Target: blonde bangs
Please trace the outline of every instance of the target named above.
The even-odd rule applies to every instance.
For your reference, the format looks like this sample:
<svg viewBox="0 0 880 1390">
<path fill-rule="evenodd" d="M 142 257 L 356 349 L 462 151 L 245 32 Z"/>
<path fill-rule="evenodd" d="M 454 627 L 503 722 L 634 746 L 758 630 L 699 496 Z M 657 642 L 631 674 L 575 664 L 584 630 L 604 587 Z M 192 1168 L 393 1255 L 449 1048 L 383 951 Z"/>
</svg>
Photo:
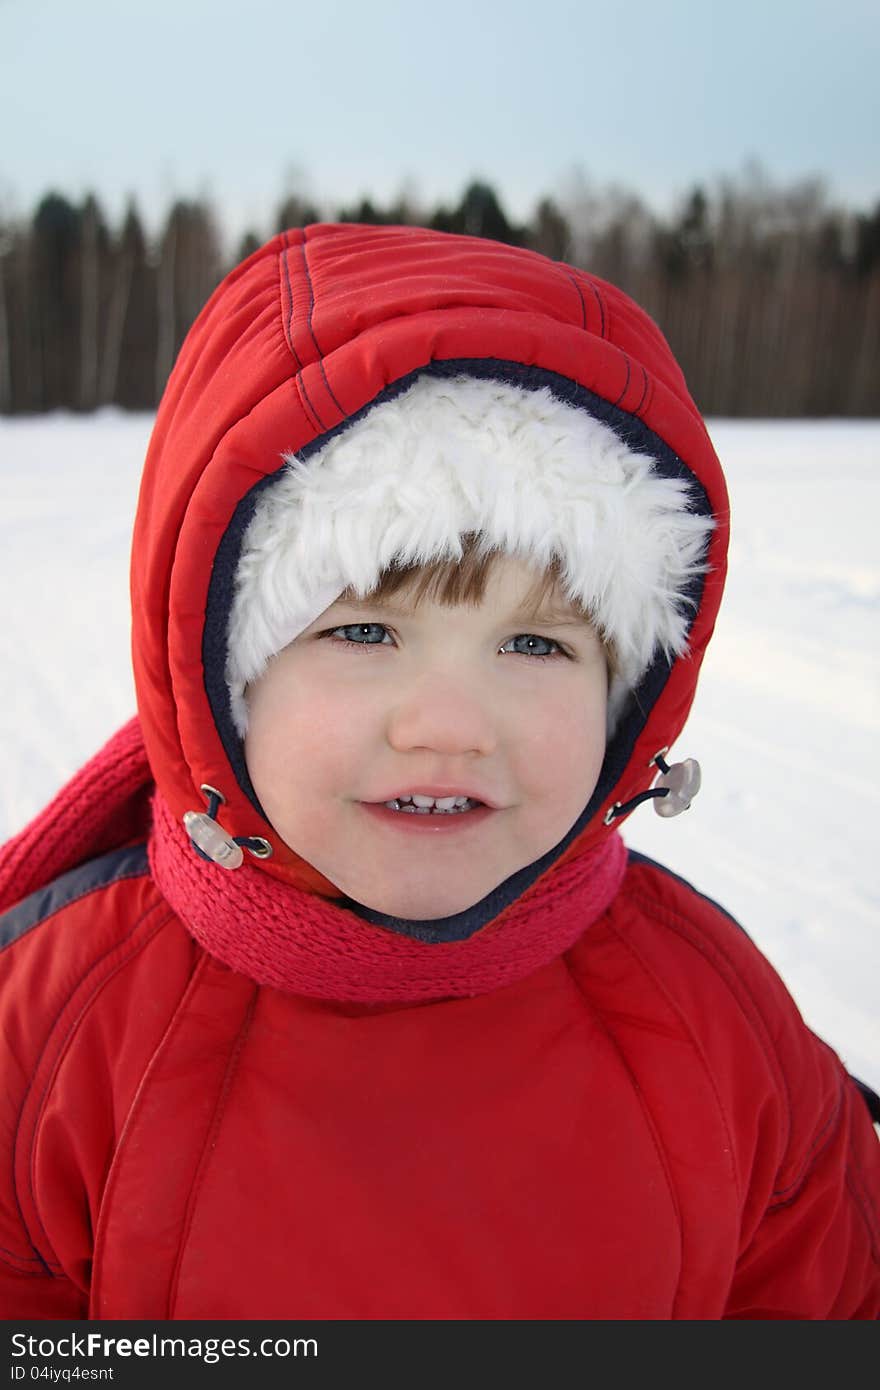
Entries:
<svg viewBox="0 0 880 1390">
<path fill-rule="evenodd" d="M 452 559 L 439 560 L 423 565 L 393 565 L 383 571 L 377 583 L 362 600 L 386 600 L 405 591 L 414 607 L 426 600 L 446 607 L 479 605 L 484 599 L 487 585 L 496 562 L 503 554 L 497 550 L 487 552 L 479 547 L 479 535 L 472 532 L 461 536 L 463 554 L 460 560 Z M 524 612 L 535 619 L 548 606 L 560 581 L 561 563 L 555 555 L 543 573 L 537 574 L 524 599 Z M 601 636 L 593 614 L 577 601 L 564 599 L 560 614 L 574 612 L 599 633 L 606 654 L 609 676 L 615 675 L 618 669 L 613 644 Z M 353 600 L 358 596 L 350 586 L 339 595 L 340 601 Z"/>
</svg>

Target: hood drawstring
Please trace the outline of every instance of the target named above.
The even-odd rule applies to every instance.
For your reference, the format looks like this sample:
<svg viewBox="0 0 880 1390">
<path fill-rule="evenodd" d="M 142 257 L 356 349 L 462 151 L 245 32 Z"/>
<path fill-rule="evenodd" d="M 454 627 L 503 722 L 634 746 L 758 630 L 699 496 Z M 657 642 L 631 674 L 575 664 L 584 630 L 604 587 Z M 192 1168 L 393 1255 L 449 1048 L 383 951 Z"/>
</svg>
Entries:
<svg viewBox="0 0 880 1390">
<path fill-rule="evenodd" d="M 274 853 L 271 845 L 264 837 L 232 837 L 217 823 L 216 816 L 220 805 L 226 803 L 223 794 L 208 784 L 202 784 L 200 789 L 209 802 L 207 812 L 186 811 L 182 819 L 193 849 L 202 858 L 229 870 L 239 868 L 243 861 L 242 848 L 246 848 L 255 858 L 268 859 Z"/>
<path fill-rule="evenodd" d="M 669 765 L 665 761 L 663 755 L 669 750 L 665 746 L 650 761 L 648 766 L 656 765 L 660 770 L 660 775 L 652 788 L 637 795 L 625 803 L 615 802 L 604 817 L 604 823 L 607 827 L 617 818 L 627 814 L 647 799 L 655 799 L 655 812 L 665 818 L 670 818 L 689 808 L 701 785 L 701 772 L 699 763 L 693 758 Z"/>
</svg>

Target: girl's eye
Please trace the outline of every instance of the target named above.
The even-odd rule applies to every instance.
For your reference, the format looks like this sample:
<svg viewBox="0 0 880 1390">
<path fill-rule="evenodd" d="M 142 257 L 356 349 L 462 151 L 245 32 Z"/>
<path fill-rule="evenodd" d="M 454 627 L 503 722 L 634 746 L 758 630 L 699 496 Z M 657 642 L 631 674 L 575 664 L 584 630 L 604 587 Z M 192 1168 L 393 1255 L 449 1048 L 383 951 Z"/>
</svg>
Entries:
<svg viewBox="0 0 880 1390">
<path fill-rule="evenodd" d="M 335 633 L 339 632 L 346 633 L 356 632 L 362 634 L 370 629 L 383 631 L 387 631 L 382 624 L 374 623 L 360 623 L 341 626 L 331 630 L 327 635 L 333 638 Z M 357 639 L 344 638 L 334 639 L 350 646 L 365 646 L 382 644 L 369 639 L 365 642 Z"/>
<path fill-rule="evenodd" d="M 510 642 L 505 642 L 505 646 L 509 646 L 511 642 L 523 642 L 524 646 L 519 646 L 513 655 L 526 656 L 534 656 L 541 662 L 547 662 L 554 656 L 565 656 L 562 647 L 550 637 L 538 637 L 537 632 L 521 632 L 517 637 L 510 638 Z M 551 652 L 535 651 L 535 646 L 551 646 L 556 650 Z"/>
<path fill-rule="evenodd" d="M 385 645 L 381 637 L 377 640 L 365 635 L 372 631 L 387 634 L 387 629 L 380 623 L 358 623 L 335 628 L 322 635 L 328 636 L 335 641 L 351 648 L 363 648 L 372 646 Z M 512 654 L 526 656 L 534 660 L 550 660 L 566 654 L 555 640 L 532 634 L 523 633 L 516 636 L 503 645 L 507 646 L 513 643 L 541 644 L 556 649 L 549 652 L 535 651 L 533 646 L 519 649 Z M 336 638 L 335 633 L 354 633 L 359 635 L 352 638 L 347 636 Z"/>
</svg>

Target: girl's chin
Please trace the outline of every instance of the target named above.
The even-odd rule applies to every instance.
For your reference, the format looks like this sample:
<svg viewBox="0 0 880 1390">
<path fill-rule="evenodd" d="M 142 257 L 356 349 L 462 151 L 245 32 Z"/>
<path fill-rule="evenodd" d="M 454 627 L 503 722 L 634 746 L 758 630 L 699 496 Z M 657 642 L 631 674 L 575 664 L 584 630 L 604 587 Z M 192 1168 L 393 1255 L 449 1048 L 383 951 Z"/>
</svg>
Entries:
<svg viewBox="0 0 880 1390">
<path fill-rule="evenodd" d="M 348 897 L 373 911 L 403 920 L 429 922 L 459 914 L 474 906 L 497 885 L 491 884 L 484 889 L 479 886 L 463 891 L 461 884 L 456 894 L 438 889 L 433 893 L 425 883 L 411 885 L 410 891 L 391 890 L 373 887 L 368 883 L 358 883 L 343 876 L 342 880 L 321 870 Z"/>
<path fill-rule="evenodd" d="M 350 892 L 349 896 L 374 911 L 406 921 L 418 921 L 429 922 L 457 915 L 466 911 L 480 901 L 480 897 L 457 897 L 453 899 L 443 898 L 427 901 L 423 893 L 415 899 L 404 897 L 377 895 L 362 897 Z"/>
</svg>

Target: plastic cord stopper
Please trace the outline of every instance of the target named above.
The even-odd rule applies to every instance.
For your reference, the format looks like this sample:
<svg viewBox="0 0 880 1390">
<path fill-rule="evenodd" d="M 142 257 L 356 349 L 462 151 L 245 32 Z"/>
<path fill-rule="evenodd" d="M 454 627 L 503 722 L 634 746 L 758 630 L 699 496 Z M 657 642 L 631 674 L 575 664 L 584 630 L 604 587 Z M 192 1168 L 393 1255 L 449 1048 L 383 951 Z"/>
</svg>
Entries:
<svg viewBox="0 0 880 1390">
<path fill-rule="evenodd" d="M 206 858 L 222 867 L 230 870 L 238 868 L 244 859 L 241 847 L 222 828 L 219 824 L 208 815 L 202 812 L 187 811 L 183 817 L 183 824 L 192 842 Z"/>
<path fill-rule="evenodd" d="M 654 803 L 655 812 L 660 816 L 666 818 L 673 817 L 688 809 L 694 796 L 699 792 L 701 783 L 701 772 L 699 763 L 694 759 L 687 759 L 667 767 L 663 764 L 664 770 L 654 784 L 655 788 L 665 788 L 668 792 L 667 796 L 657 798 Z"/>
</svg>

